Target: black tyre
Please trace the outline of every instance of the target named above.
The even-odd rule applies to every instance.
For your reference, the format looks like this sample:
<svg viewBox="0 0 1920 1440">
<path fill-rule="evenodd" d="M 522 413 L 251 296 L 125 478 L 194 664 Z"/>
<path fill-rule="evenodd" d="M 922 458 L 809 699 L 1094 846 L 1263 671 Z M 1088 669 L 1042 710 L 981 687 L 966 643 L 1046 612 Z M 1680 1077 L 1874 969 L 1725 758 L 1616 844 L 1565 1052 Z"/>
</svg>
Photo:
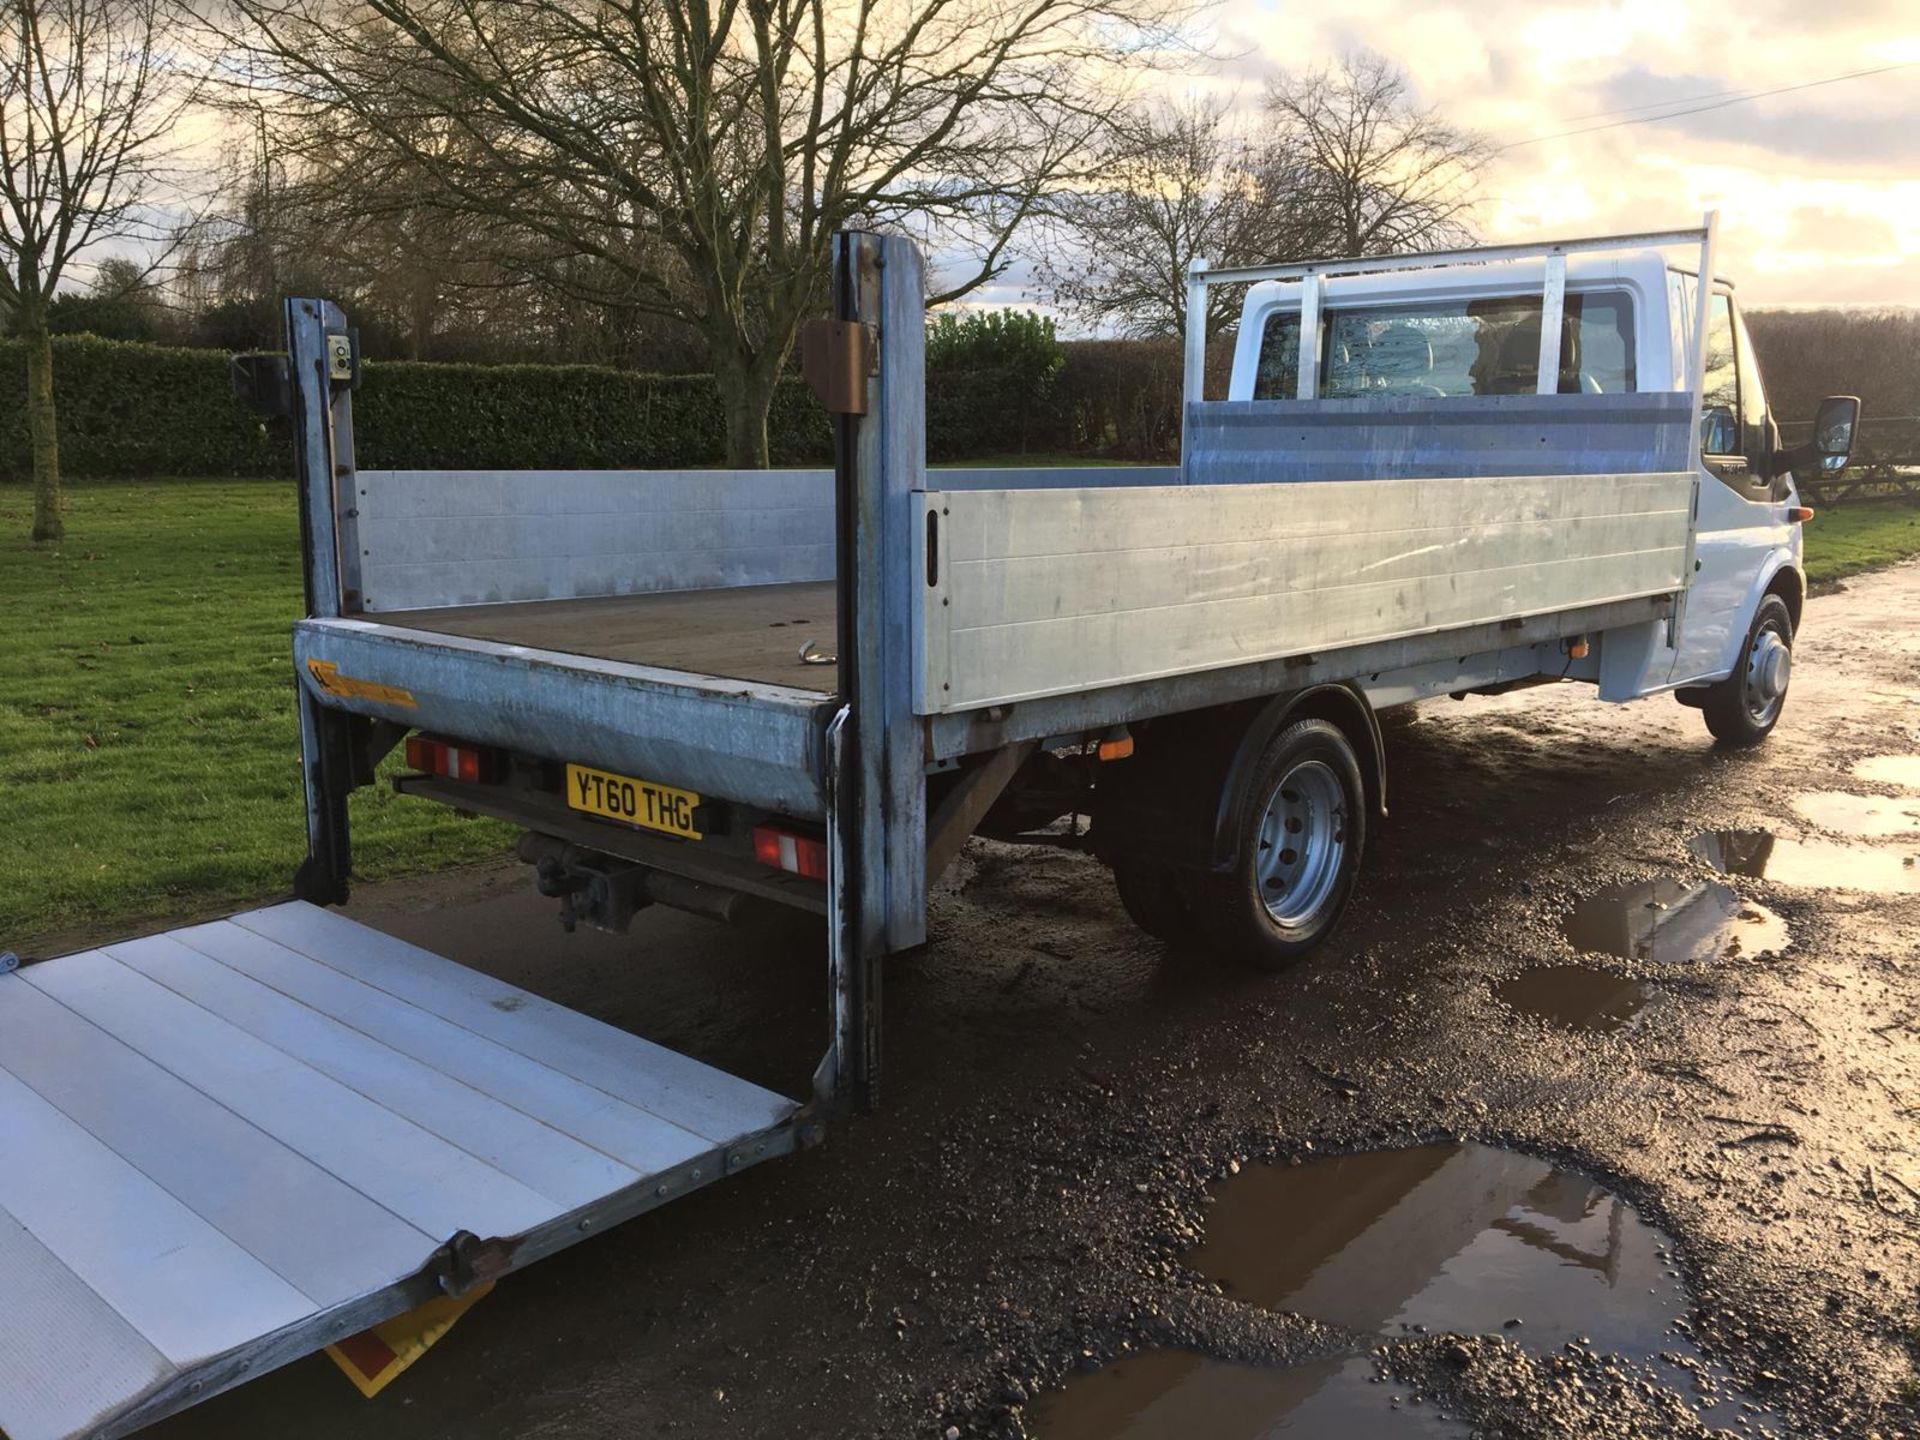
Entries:
<svg viewBox="0 0 1920 1440">
<path fill-rule="evenodd" d="M 1365 837 L 1365 791 L 1359 763 L 1343 732 L 1325 720 L 1307 719 L 1287 726 L 1272 739 L 1233 799 L 1236 830 L 1232 867 L 1227 873 L 1198 876 L 1195 915 L 1216 947 L 1257 968 L 1278 969 L 1296 961 L 1328 936 L 1352 896 Z"/>
<path fill-rule="evenodd" d="M 1790 611 L 1780 595 L 1767 594 L 1758 607 L 1735 670 L 1727 678 L 1705 689 L 1701 709 L 1708 729 L 1719 742 L 1733 746 L 1754 746 L 1768 737 L 1783 710 L 1790 678 L 1793 625 Z"/>
<path fill-rule="evenodd" d="M 1131 860 L 1115 864 L 1113 876 L 1122 906 L 1134 924 L 1153 937 L 1173 946 L 1191 945 L 1195 936 L 1192 876 L 1153 861 Z"/>
</svg>

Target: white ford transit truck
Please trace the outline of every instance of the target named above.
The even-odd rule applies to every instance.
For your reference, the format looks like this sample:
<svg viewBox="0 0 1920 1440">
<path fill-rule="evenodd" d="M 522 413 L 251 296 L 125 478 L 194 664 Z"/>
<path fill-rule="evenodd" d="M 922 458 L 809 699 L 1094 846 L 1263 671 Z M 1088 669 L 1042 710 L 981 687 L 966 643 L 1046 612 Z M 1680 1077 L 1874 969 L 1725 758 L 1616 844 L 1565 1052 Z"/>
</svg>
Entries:
<svg viewBox="0 0 1920 1440">
<path fill-rule="evenodd" d="M 884 960 L 927 940 L 927 891 L 971 834 L 1089 848 L 1110 866 L 1127 912 L 1160 939 L 1281 966 L 1325 938 L 1350 898 L 1388 787 L 1379 711 L 1431 696 L 1576 680 L 1613 702 L 1673 691 L 1728 745 L 1762 741 L 1781 717 L 1805 590 L 1794 470 L 1845 466 L 1859 402 L 1826 400 L 1807 446 L 1783 450 L 1709 219 L 1698 230 L 1192 273 L 1179 467 L 929 471 L 924 446 L 922 259 L 905 239 L 847 232 L 834 246 L 833 313 L 805 334 L 805 368 L 836 429 L 830 470 L 504 473 L 360 469 L 351 410 L 362 367 L 347 317 L 322 299 L 287 301 L 288 354 L 240 365 L 242 390 L 291 421 L 298 452 L 307 613 L 293 633 L 309 842 L 290 903 L 0 972 L 0 1314 L 0 1428 L 13 1440 L 121 1434 L 287 1360 L 496 1277 L 725 1175 L 816 1141 L 842 1102 L 876 1094 Z M 346 798 L 399 749 L 406 795 L 509 821 L 564 922 L 643 932 L 656 903 L 723 917 L 770 902 L 823 916 L 830 1016 L 810 1094 L 776 1093 L 340 917 L 353 862 Z M 1210 289 L 1245 287 L 1225 397 L 1204 394 Z"/>
</svg>

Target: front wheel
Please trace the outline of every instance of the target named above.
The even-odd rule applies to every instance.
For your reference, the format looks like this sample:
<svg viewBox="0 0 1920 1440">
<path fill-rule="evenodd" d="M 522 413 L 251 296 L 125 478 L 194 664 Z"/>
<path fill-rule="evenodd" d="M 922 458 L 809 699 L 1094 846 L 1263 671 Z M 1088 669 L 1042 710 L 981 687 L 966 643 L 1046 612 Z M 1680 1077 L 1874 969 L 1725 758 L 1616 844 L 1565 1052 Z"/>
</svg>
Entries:
<svg viewBox="0 0 1920 1440">
<path fill-rule="evenodd" d="M 1735 670 L 1727 678 L 1706 688 L 1700 707 L 1709 730 L 1718 741 L 1731 746 L 1753 746 L 1765 740 L 1775 726 L 1784 707 L 1791 674 L 1793 625 L 1790 611 L 1781 596 L 1768 593 L 1760 603 Z"/>
<path fill-rule="evenodd" d="M 1275 736 L 1250 772 L 1236 804 L 1239 823 L 1230 871 L 1198 877 L 1203 890 L 1194 914 L 1220 948 L 1255 967 L 1275 970 L 1295 961 L 1327 937 L 1353 894 L 1365 835 L 1365 796 L 1360 764 L 1343 732 L 1325 720 L 1309 719 L 1292 724 Z"/>
</svg>

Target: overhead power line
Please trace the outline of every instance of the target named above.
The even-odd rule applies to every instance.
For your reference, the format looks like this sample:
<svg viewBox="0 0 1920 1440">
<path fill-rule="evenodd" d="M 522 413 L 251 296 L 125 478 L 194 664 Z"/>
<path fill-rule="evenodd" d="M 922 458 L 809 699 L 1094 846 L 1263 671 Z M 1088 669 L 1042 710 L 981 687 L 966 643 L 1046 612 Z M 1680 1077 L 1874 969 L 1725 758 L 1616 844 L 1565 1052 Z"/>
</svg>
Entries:
<svg viewBox="0 0 1920 1440">
<path fill-rule="evenodd" d="M 1715 97 L 1693 97 L 1697 100 L 1712 99 L 1712 103 L 1684 104 L 1682 108 L 1665 110 L 1657 114 L 1639 115 L 1529 138 L 1500 147 L 1504 151 L 1550 141 L 1635 125 L 1663 121 L 1725 108 L 1754 100 L 1912 68 L 1920 61 L 1906 61 L 1758 91 L 1725 92 Z M 1637 110 L 1652 107 L 1630 107 Z"/>
</svg>

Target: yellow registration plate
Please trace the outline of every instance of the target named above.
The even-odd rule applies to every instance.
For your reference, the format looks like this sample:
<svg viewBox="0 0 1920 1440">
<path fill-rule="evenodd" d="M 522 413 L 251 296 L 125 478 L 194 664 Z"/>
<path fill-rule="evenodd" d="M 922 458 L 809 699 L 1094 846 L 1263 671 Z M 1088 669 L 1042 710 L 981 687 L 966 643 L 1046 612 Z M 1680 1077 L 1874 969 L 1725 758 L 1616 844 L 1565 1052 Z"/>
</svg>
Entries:
<svg viewBox="0 0 1920 1440">
<path fill-rule="evenodd" d="M 577 811 L 697 841 L 704 837 L 696 825 L 695 811 L 701 802 L 701 795 L 681 789 L 571 763 L 566 765 L 566 799 L 569 806 Z"/>
</svg>

